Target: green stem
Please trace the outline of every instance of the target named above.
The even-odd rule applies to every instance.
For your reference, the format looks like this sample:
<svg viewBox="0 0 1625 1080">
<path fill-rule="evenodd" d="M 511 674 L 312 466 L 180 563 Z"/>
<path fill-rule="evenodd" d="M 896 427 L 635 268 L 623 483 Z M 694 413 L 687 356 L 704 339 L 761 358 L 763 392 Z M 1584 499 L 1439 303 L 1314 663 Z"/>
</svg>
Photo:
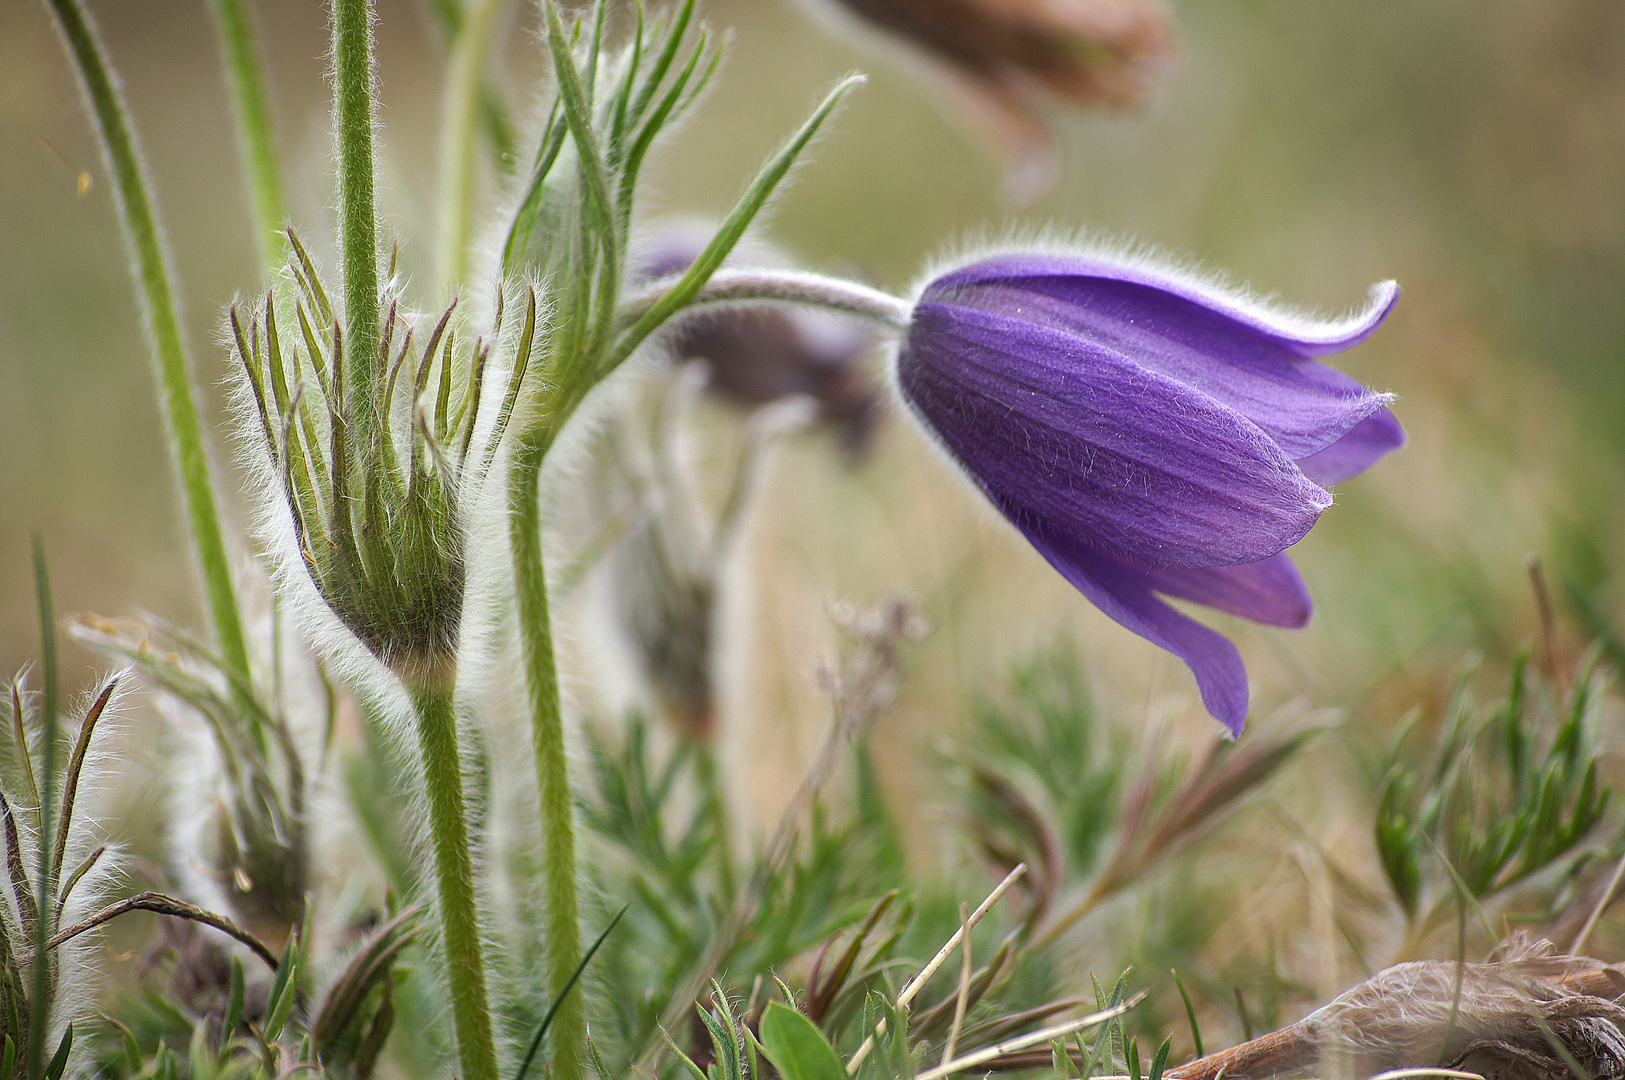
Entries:
<svg viewBox="0 0 1625 1080">
<path fill-rule="evenodd" d="M 29 997 L 29 1025 L 26 1059 L 29 1077 L 42 1076 L 46 1030 L 54 988 L 51 972 L 53 960 L 46 941 L 56 927 L 48 925 L 46 914 L 54 910 L 50 864 L 53 822 L 50 810 L 54 798 L 53 785 L 56 769 L 59 699 L 59 684 L 55 614 L 43 542 L 37 531 L 32 538 L 36 599 L 42 639 L 43 710 L 41 735 L 41 758 L 42 800 L 37 814 L 38 852 L 31 989 Z M 17 748 L 20 753 L 28 753 L 25 746 Z"/>
<path fill-rule="evenodd" d="M 490 79 L 482 77 L 478 92 L 479 98 L 478 106 L 479 118 L 489 144 L 493 167 L 504 180 L 512 176 L 517 165 L 517 141 L 506 105 Z M 461 0 L 433 0 L 430 6 L 449 44 L 456 41 L 462 31 L 465 15 Z"/>
<path fill-rule="evenodd" d="M 717 767 L 716 748 L 711 738 L 694 739 L 695 765 L 702 798 L 706 801 L 714 829 L 717 848 L 718 887 L 724 905 L 733 905 L 737 898 L 738 888 L 734 865 L 732 826 L 727 799 Z"/>
<path fill-rule="evenodd" d="M 274 273 L 285 260 L 285 202 L 280 180 L 262 59 L 244 0 L 212 0 L 236 121 L 242 157 L 248 178 L 262 264 L 268 273 Z"/>
<path fill-rule="evenodd" d="M 449 681 L 444 685 L 415 688 L 413 694 L 426 792 L 428 796 L 446 968 L 464 1080 L 497 1080 L 497 1063 L 476 904 L 473 866 L 466 815 L 453 689 Z"/>
<path fill-rule="evenodd" d="M 372 408 L 372 393 L 381 342 L 377 226 L 374 191 L 372 10 L 370 0 L 334 0 L 332 17 L 335 121 L 337 130 L 340 216 L 346 323 L 346 351 L 349 368 L 351 415 L 361 431 L 368 430 L 367 411 Z"/>
<path fill-rule="evenodd" d="M 510 533 L 525 672 L 531 710 L 541 815 L 546 903 L 549 980 L 556 1001 L 563 995 L 580 955 L 574 824 L 558 680 L 550 620 L 540 514 L 539 472 L 551 440 L 545 425 L 527 434 L 519 443 L 510 474 Z M 552 1025 L 552 1075 L 559 1080 L 581 1080 L 584 1074 L 582 1054 L 586 1040 L 586 1021 L 580 993 L 563 997 Z"/>
<path fill-rule="evenodd" d="M 225 663 L 238 677 L 233 686 L 234 696 L 242 700 L 251 684 L 249 659 L 228 556 L 214 498 L 206 451 L 160 230 L 137 144 L 103 49 L 86 12 L 77 0 L 49 0 L 98 128 L 134 263 L 139 292 L 156 360 L 160 396 L 210 614 Z M 265 739 L 249 702 L 238 700 L 257 744 L 263 747 Z"/>
<path fill-rule="evenodd" d="M 473 211 L 475 127 L 480 114 L 488 41 L 500 0 L 474 0 L 454 37 L 446 75 L 440 146 L 440 233 L 437 251 L 439 262 L 438 283 L 447 293 L 466 277 Z"/>
</svg>

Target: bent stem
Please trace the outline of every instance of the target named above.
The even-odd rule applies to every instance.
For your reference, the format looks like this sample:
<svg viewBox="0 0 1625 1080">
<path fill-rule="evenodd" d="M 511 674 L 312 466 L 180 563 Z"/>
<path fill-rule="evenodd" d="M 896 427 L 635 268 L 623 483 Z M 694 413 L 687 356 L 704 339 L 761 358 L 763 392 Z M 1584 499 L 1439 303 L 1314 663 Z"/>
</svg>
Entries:
<svg viewBox="0 0 1625 1080">
<path fill-rule="evenodd" d="M 584 1075 L 582 1053 L 587 1037 L 585 1012 L 578 993 L 565 996 L 580 955 L 574 824 L 558 680 L 551 627 L 540 515 L 539 469 L 552 439 L 545 423 L 527 433 L 518 443 L 510 475 L 510 534 L 522 647 L 531 712 L 541 818 L 549 981 L 558 1009 L 552 1024 L 552 1075 L 559 1080 L 579 1080 Z"/>
<path fill-rule="evenodd" d="M 251 669 L 231 569 L 213 492 L 208 460 L 162 238 L 136 138 L 102 46 L 79 0 L 49 0 L 96 124 L 115 189 L 157 367 L 160 398 L 168 429 L 168 440 L 181 483 L 188 522 L 209 609 L 225 666 L 234 675 L 231 692 L 250 722 L 255 745 L 264 750 L 264 738 L 251 697 Z"/>
<path fill-rule="evenodd" d="M 857 282 L 815 273 L 754 268 L 742 269 L 718 269 L 699 290 L 683 302 L 683 308 L 730 303 L 774 302 L 816 307 L 866 319 L 894 329 L 907 329 L 912 313 L 912 303 Z M 675 276 L 652 284 L 623 303 L 616 315 L 621 325 L 637 325 L 683 282 Z"/>
<path fill-rule="evenodd" d="M 446 971 L 464 1080 L 497 1080 L 497 1062 L 476 906 L 473 865 L 467 824 L 452 680 L 412 689 L 426 791 L 429 803 Z"/>
</svg>

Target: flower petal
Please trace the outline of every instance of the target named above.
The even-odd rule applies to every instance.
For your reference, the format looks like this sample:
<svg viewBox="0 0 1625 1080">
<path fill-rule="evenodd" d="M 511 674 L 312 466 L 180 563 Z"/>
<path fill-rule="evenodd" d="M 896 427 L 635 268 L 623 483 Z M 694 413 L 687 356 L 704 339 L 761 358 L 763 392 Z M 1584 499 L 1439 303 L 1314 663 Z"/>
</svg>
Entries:
<svg viewBox="0 0 1625 1080">
<path fill-rule="evenodd" d="M 1095 551 L 1146 565 L 1222 566 L 1259 561 L 1300 540 L 1331 501 L 1257 425 L 1213 398 L 1078 337 L 1007 315 L 941 303 L 921 302 L 897 359 L 900 391 L 982 489 L 997 503 L 1017 508 L 1025 519 L 1064 534 Z"/>
<path fill-rule="evenodd" d="M 1191 601 L 1260 623 L 1294 629 L 1308 625 L 1314 606 L 1301 576 L 1289 556 L 1283 552 L 1257 562 L 1225 567 L 1174 567 L 1140 568 L 1124 565 L 1124 572 L 1133 574 L 1158 593 Z"/>
<path fill-rule="evenodd" d="M 1397 420 L 1387 408 L 1382 408 L 1361 422 L 1334 444 L 1298 462 L 1299 466 L 1310 479 L 1323 486 L 1338 483 L 1362 472 L 1385 454 L 1404 445 L 1407 437 Z"/>
<path fill-rule="evenodd" d="M 948 292 L 933 287 L 928 293 L 955 303 L 1001 313 L 1079 335 L 1134 362 L 1194 388 L 1237 410 L 1265 431 L 1294 459 L 1306 457 L 1329 446 L 1391 399 L 1342 374 L 1307 359 L 1291 344 L 1222 308 L 1216 308 L 1164 287 L 1091 274 L 1028 274 L 1018 278 L 961 285 Z"/>
<path fill-rule="evenodd" d="M 1041 529 L 1022 527 L 1022 531 L 1040 554 L 1093 604 L 1120 625 L 1179 657 L 1193 673 L 1207 711 L 1238 737 L 1244 726 L 1249 704 L 1249 691 L 1244 664 L 1235 646 L 1219 633 L 1185 616 L 1155 596 L 1145 580 L 1131 571 L 1096 555 L 1076 543 Z M 1006 508 L 1019 526 L 1020 520 Z"/>
<path fill-rule="evenodd" d="M 1398 284 L 1388 280 L 1371 286 L 1365 307 L 1345 318 L 1333 320 L 1316 319 L 1274 310 L 1206 283 L 1189 274 L 1157 268 L 1143 262 L 1119 261 L 1093 256 L 1034 253 L 1015 253 L 978 260 L 934 279 L 921 299 L 943 299 L 961 287 L 994 282 L 1018 284 L 1025 279 L 1052 277 L 1109 280 L 1143 285 L 1184 299 L 1200 308 L 1215 312 L 1276 342 L 1305 359 L 1335 354 L 1363 341 L 1382 323 L 1398 298 Z"/>
</svg>

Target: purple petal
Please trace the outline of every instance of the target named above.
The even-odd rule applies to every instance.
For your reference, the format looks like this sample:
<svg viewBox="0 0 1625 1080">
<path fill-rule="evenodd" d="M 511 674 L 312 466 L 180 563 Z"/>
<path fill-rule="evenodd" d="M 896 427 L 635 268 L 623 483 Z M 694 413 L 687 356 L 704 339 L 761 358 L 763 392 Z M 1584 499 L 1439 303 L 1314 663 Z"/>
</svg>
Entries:
<svg viewBox="0 0 1625 1080">
<path fill-rule="evenodd" d="M 1387 408 L 1383 408 L 1354 427 L 1336 443 L 1298 462 L 1305 475 L 1317 483 L 1327 485 L 1338 483 L 1360 473 L 1385 454 L 1404 445 L 1406 435 L 1397 420 Z"/>
<path fill-rule="evenodd" d="M 1266 433 L 1233 409 L 1200 392 L 1078 337 L 1007 315 L 940 303 L 921 302 L 899 355 L 897 369 L 902 394 L 987 494 L 1031 521 L 1110 555 L 1145 565 L 1224 566 L 1259 561 L 1300 540 L 1331 501 Z"/>
<path fill-rule="evenodd" d="M 1331 445 L 1390 399 L 1346 376 L 1306 359 L 1297 347 L 1222 308 L 1216 308 L 1167 289 L 1138 282 L 1085 274 L 1028 274 L 1018 278 L 957 285 L 950 290 L 934 284 L 926 296 L 1019 318 L 1084 337 L 1099 347 L 1201 391 L 1236 410 L 1265 431 L 1292 459 L 1304 458 Z"/>
<path fill-rule="evenodd" d="M 1235 646 L 1225 637 L 1178 612 L 1154 595 L 1144 579 L 1123 567 L 1104 560 L 1072 542 L 1039 529 L 1022 528 L 1025 535 L 1043 557 L 1101 611 L 1118 624 L 1179 657 L 1195 676 L 1204 704 L 1210 714 L 1238 737 L 1244 725 L 1250 701 L 1245 666 Z"/>
<path fill-rule="evenodd" d="M 1365 308 L 1344 319 L 1316 320 L 1270 310 L 1178 273 L 1077 255 L 1018 253 L 981 259 L 934 279 L 921 299 L 941 299 L 960 287 L 996 282 L 1018 285 L 1031 278 L 1072 278 L 1137 284 L 1187 300 L 1194 306 L 1217 313 L 1264 338 L 1272 339 L 1303 359 L 1324 356 L 1348 349 L 1369 337 L 1384 320 L 1398 298 L 1398 286 L 1389 280 L 1371 287 Z"/>
<path fill-rule="evenodd" d="M 1257 562 L 1234 566 L 1202 568 L 1173 566 L 1150 568 L 1124 567 L 1125 573 L 1133 574 L 1158 593 L 1188 600 L 1261 623 L 1295 629 L 1308 625 L 1314 607 L 1302 578 L 1289 556 L 1283 552 Z"/>
</svg>

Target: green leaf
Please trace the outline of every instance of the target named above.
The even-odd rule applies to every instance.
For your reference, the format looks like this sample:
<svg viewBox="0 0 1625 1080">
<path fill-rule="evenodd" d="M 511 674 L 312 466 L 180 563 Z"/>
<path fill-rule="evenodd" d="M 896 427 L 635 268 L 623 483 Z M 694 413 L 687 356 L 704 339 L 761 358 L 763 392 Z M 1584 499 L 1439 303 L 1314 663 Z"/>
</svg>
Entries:
<svg viewBox="0 0 1625 1080">
<path fill-rule="evenodd" d="M 762 1045 L 769 1060 L 785 1080 L 845 1080 L 846 1072 L 834 1050 L 819 1029 L 800 1012 L 776 1002 L 769 1002 L 760 1024 Z"/>
<path fill-rule="evenodd" d="M 59 1080 L 65 1069 L 72 1046 L 73 1040 L 73 1025 L 69 1024 L 57 1049 L 44 1071 L 42 1080 Z"/>
<path fill-rule="evenodd" d="M 821 127 L 849 91 L 864 81 L 861 75 L 850 75 L 838 84 L 790 140 L 767 162 L 703 251 L 680 280 L 623 332 L 608 356 L 599 377 L 606 376 L 631 354 L 646 337 L 692 300 L 722 264 Z"/>
</svg>

